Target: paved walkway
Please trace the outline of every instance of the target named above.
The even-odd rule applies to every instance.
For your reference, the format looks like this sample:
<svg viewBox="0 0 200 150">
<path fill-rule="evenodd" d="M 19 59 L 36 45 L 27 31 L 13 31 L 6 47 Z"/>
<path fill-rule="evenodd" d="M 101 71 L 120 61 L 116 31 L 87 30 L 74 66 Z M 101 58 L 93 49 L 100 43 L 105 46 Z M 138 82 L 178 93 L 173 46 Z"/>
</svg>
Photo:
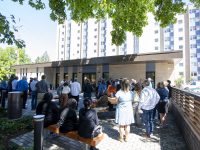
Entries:
<svg viewBox="0 0 200 150">
<path fill-rule="evenodd" d="M 139 128 L 135 126 L 131 126 L 131 132 L 130 137 L 128 142 L 124 142 L 122 143 L 118 141 L 118 127 L 114 122 L 114 118 L 112 119 L 100 120 L 100 123 L 103 127 L 103 132 L 106 133 L 106 138 L 96 147 L 102 150 L 124 150 L 122 149 L 129 150 L 187 150 L 187 148 L 184 140 L 180 132 L 175 123 L 175 121 L 172 114 L 170 113 L 169 112 L 168 121 L 168 126 L 164 128 L 159 128 L 157 125 L 155 128 L 155 132 L 153 137 L 149 139 L 142 137 L 142 135 L 145 131 L 144 128 Z M 85 145 L 85 144 L 75 141 L 65 137 L 60 136 L 53 134 L 44 140 L 44 150 L 79 150 L 84 149 Z M 27 133 L 16 138 L 11 140 L 14 144 L 15 143 L 24 147 L 32 147 L 33 145 L 33 131 L 28 133 Z M 34 113 L 32 110 L 31 112 L 29 107 L 27 110 L 23 112 L 25 116 L 26 115 L 33 115 Z M 27 103 L 30 103 L 30 99 L 29 102 Z"/>
</svg>

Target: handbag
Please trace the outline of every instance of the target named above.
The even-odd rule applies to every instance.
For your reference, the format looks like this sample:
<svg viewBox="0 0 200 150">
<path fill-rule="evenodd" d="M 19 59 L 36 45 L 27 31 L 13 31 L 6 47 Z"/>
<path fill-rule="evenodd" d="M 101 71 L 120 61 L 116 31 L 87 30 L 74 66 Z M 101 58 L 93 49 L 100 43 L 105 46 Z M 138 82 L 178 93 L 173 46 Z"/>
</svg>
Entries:
<svg viewBox="0 0 200 150">
<path fill-rule="evenodd" d="M 60 120 L 58 121 L 57 126 L 58 127 L 62 126 L 65 120 L 66 115 L 67 116 L 69 109 L 70 108 L 65 108 L 62 112 L 60 116 Z"/>
<path fill-rule="evenodd" d="M 91 138 L 97 137 L 98 135 L 102 133 L 102 126 L 99 125 L 95 127 L 92 133 Z"/>
</svg>

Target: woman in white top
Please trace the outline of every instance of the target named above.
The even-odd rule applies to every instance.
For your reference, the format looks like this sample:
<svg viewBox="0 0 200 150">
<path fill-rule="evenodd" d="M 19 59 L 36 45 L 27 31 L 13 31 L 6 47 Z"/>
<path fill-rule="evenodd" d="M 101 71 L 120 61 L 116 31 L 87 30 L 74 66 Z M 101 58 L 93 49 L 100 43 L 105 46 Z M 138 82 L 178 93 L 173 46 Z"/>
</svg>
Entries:
<svg viewBox="0 0 200 150">
<path fill-rule="evenodd" d="M 123 141 L 124 138 L 124 141 L 127 141 L 130 131 L 130 124 L 133 123 L 134 123 L 133 110 L 132 103 L 134 98 L 134 94 L 133 92 L 128 89 L 130 89 L 130 85 L 129 80 L 127 80 L 126 78 L 122 80 L 121 85 L 121 89 L 116 93 L 116 97 L 118 101 L 118 103 L 116 109 L 115 122 L 119 124 L 119 132 L 120 136 L 119 139 L 122 143 Z"/>
<path fill-rule="evenodd" d="M 65 105 L 66 106 L 68 98 L 68 94 L 69 94 L 71 90 L 70 89 L 68 82 L 65 82 L 63 85 L 61 96 L 60 101 L 60 106 L 62 109 Z"/>
</svg>

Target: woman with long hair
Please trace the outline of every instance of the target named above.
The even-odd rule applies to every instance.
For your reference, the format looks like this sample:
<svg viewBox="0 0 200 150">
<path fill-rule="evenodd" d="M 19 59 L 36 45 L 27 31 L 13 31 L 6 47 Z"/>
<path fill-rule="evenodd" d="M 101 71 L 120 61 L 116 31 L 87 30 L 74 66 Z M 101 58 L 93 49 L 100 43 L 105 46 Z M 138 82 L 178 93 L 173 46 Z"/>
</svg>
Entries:
<svg viewBox="0 0 200 150">
<path fill-rule="evenodd" d="M 132 103 L 134 99 L 134 94 L 131 90 L 130 92 L 130 86 L 129 79 L 128 81 L 125 77 L 121 82 L 121 89 L 117 92 L 115 96 L 116 96 L 118 103 L 116 109 L 116 111 L 115 122 L 118 123 L 119 127 L 119 132 L 120 136 L 119 137 L 119 141 L 123 142 L 123 140 L 126 141 L 128 140 L 128 138 L 130 131 L 130 124 L 135 122 L 134 121 L 133 110 Z"/>
</svg>

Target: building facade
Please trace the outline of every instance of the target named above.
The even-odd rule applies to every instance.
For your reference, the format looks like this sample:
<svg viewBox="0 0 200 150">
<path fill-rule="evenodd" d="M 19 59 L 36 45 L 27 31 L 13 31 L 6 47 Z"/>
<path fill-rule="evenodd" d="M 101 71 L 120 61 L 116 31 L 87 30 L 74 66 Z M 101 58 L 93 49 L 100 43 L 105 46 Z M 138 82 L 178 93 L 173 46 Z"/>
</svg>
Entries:
<svg viewBox="0 0 200 150">
<path fill-rule="evenodd" d="M 90 19 L 82 23 L 76 23 L 68 17 L 64 24 L 58 25 L 57 40 L 57 44 L 58 60 L 66 60 L 81 59 L 97 57 L 101 57 L 121 55 L 138 54 L 156 52 L 171 51 L 175 51 L 179 50 L 183 51 L 183 59 L 175 66 L 177 71 L 176 73 L 176 78 L 183 76 L 185 82 L 186 82 L 192 79 L 195 80 L 200 80 L 200 22 L 199 9 L 194 7 L 193 5 L 188 5 L 186 13 L 177 15 L 177 20 L 176 24 L 170 25 L 165 28 L 160 28 L 159 23 L 154 20 L 154 16 L 148 13 L 148 20 L 149 24 L 143 29 L 143 33 L 141 37 L 134 36 L 132 33 L 127 32 L 126 35 L 127 36 L 126 40 L 122 45 L 117 47 L 111 43 L 112 20 L 108 18 L 103 19 L 99 21 L 94 19 Z"/>
</svg>

